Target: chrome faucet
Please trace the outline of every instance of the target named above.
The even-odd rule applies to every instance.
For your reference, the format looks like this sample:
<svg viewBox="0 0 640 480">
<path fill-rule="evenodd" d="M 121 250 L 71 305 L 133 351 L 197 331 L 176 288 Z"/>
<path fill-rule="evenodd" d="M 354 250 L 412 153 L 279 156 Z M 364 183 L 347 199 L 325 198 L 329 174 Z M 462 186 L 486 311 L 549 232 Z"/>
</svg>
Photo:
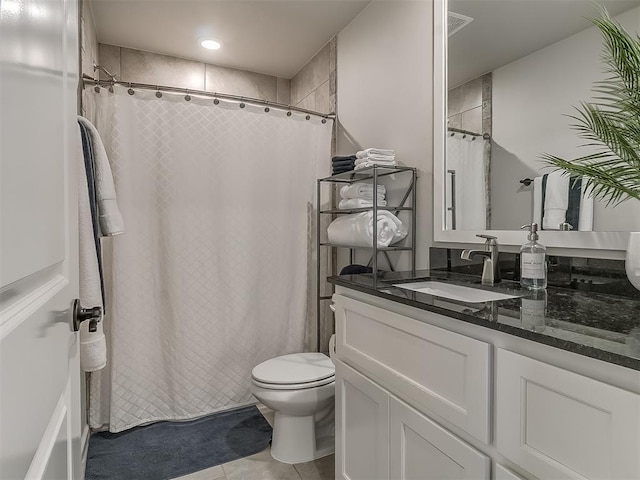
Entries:
<svg viewBox="0 0 640 480">
<path fill-rule="evenodd" d="M 497 237 L 482 234 L 478 234 L 477 237 L 486 239 L 485 246 L 485 250 L 462 250 L 461 259 L 466 260 L 471 260 L 477 256 L 484 256 L 484 261 L 482 279 L 482 285 L 493 285 L 501 281 L 499 265 L 499 253 Z"/>
</svg>

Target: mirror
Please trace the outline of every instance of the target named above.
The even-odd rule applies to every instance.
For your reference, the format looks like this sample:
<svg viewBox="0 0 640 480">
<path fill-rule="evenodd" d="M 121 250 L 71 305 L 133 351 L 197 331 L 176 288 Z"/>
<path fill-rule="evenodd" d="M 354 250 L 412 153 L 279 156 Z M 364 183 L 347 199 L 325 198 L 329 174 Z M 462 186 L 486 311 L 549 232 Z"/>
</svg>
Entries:
<svg viewBox="0 0 640 480">
<path fill-rule="evenodd" d="M 546 153 L 572 159 L 588 153 L 568 116 L 576 113 L 575 106 L 593 97 L 593 83 L 606 77 L 601 59 L 602 39 L 600 32 L 587 19 L 599 15 L 591 0 L 443 0 L 436 3 L 436 24 L 434 41 L 436 49 L 434 102 L 442 124 L 436 119 L 434 184 L 436 212 L 436 241 L 465 241 L 470 235 L 455 235 L 456 232 L 515 231 L 534 220 L 553 232 L 552 243 L 565 247 L 624 249 L 626 235 L 606 236 L 588 232 L 619 232 L 640 231 L 640 201 L 630 200 L 614 207 L 586 196 L 580 182 L 563 181 L 540 158 Z M 614 18 L 633 34 L 640 32 L 640 0 L 604 0 L 603 4 Z M 438 87 L 447 100 L 437 100 Z M 560 240 L 559 234 L 576 238 Z"/>
</svg>

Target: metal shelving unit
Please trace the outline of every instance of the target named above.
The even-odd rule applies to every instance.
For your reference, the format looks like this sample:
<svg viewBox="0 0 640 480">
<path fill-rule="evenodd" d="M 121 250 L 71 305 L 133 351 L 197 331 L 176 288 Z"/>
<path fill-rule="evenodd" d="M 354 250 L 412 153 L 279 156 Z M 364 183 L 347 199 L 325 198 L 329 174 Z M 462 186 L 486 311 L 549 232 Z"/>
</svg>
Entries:
<svg viewBox="0 0 640 480">
<path fill-rule="evenodd" d="M 379 207 L 375 201 L 372 207 L 345 210 L 333 208 L 325 210 L 318 208 L 316 221 L 317 229 L 317 269 L 316 273 L 317 287 L 317 350 L 320 351 L 320 324 L 321 302 L 331 299 L 331 295 L 323 297 L 321 290 L 321 247 L 338 248 L 348 248 L 350 252 L 350 263 L 354 262 L 355 249 L 368 250 L 372 252 L 369 263 L 373 269 L 372 277 L 373 287 L 377 288 L 378 270 L 378 253 L 383 254 L 391 270 L 393 270 L 393 266 L 387 252 L 400 251 L 409 251 L 411 258 L 411 269 L 415 273 L 416 257 L 415 253 L 416 235 L 416 186 L 417 176 L 415 168 L 398 166 L 390 167 L 372 166 L 361 170 L 346 172 L 323 178 L 317 180 L 317 206 L 322 206 L 322 183 L 343 184 L 349 184 L 357 182 L 371 182 L 376 193 L 380 178 L 396 174 L 411 175 L 410 182 L 398 206 L 391 206 Z M 395 215 L 404 211 L 410 212 L 409 238 L 410 245 L 382 247 L 377 247 L 377 222 L 373 221 L 373 245 L 368 247 L 332 244 L 321 240 L 323 233 L 321 229 L 321 217 L 328 214 L 333 216 L 371 211 L 373 212 L 373 218 L 377 218 L 377 210 L 386 210 L 391 212 Z M 407 242 L 406 238 L 403 242 Z"/>
</svg>

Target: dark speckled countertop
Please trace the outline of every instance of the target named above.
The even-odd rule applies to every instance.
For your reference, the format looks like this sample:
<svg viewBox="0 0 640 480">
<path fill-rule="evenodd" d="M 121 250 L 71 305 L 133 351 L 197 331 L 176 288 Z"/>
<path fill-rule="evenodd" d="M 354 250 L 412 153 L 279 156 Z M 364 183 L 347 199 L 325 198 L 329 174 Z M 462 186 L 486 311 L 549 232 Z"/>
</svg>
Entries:
<svg viewBox="0 0 640 480">
<path fill-rule="evenodd" d="M 478 277 L 443 271 L 425 270 L 415 272 L 386 272 L 378 277 L 377 288 L 373 289 L 372 274 L 334 276 L 327 280 L 333 284 L 367 293 L 375 296 L 454 318 L 604 361 L 640 371 L 640 299 L 601 293 L 586 292 L 549 286 L 545 291 L 534 292 L 521 288 L 518 282 L 504 281 L 493 287 L 481 285 Z M 496 301 L 479 303 L 462 302 L 392 286 L 395 284 L 427 280 L 449 283 L 510 294 L 519 297 Z"/>
</svg>

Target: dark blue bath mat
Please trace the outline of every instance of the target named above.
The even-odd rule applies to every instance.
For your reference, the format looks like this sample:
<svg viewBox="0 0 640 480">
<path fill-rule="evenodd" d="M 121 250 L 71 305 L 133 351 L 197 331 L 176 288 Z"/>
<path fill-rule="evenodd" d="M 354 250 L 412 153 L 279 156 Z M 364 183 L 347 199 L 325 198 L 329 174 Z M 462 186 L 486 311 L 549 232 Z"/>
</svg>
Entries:
<svg viewBox="0 0 640 480">
<path fill-rule="evenodd" d="M 167 480 L 211 467 L 260 452 L 268 446 L 273 430 L 255 406 L 250 406 L 230 411 L 218 413 L 191 421 L 177 422 L 160 422 L 145 426 L 135 428 L 119 433 L 99 432 L 90 436 L 85 480 Z"/>
</svg>

